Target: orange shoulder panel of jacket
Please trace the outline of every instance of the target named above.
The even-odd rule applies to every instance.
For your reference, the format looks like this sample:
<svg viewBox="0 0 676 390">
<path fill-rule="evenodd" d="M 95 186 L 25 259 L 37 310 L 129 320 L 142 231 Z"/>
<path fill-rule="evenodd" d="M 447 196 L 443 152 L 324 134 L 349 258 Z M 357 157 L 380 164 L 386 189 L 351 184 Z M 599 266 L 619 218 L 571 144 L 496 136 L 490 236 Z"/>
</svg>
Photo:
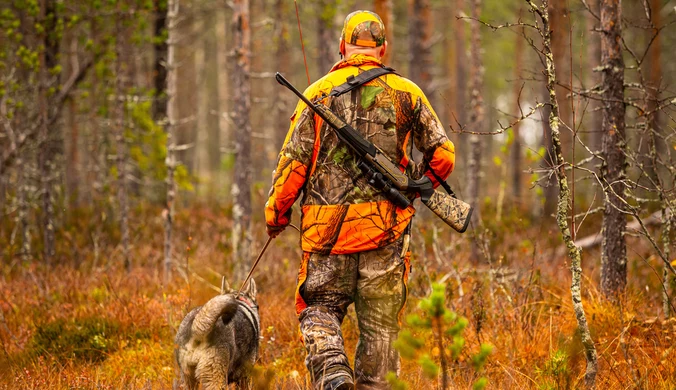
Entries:
<svg viewBox="0 0 676 390">
<path fill-rule="evenodd" d="M 301 189 L 305 183 L 307 172 L 307 166 L 286 156 L 282 156 L 279 161 L 273 182 L 273 187 L 272 192 L 265 206 L 265 210 L 266 224 L 274 227 L 281 227 L 286 226 L 290 222 L 287 213 L 297 198 Z"/>
<path fill-rule="evenodd" d="M 435 112 L 428 99 L 419 86 L 412 81 L 402 76 L 389 74 L 384 77 L 386 77 L 385 82 L 392 88 L 400 91 L 407 92 L 411 94 L 412 99 L 411 99 L 413 106 L 415 106 L 417 98 L 421 98 L 423 104 L 427 106 L 434 115 L 438 122 L 439 120 Z"/>
<path fill-rule="evenodd" d="M 454 168 L 455 162 L 455 155 L 454 144 L 449 140 L 448 140 L 436 148 L 429 164 L 430 168 L 440 177 L 445 180 L 450 175 Z M 430 172 L 425 173 L 431 180 L 435 188 L 440 184 Z"/>
</svg>

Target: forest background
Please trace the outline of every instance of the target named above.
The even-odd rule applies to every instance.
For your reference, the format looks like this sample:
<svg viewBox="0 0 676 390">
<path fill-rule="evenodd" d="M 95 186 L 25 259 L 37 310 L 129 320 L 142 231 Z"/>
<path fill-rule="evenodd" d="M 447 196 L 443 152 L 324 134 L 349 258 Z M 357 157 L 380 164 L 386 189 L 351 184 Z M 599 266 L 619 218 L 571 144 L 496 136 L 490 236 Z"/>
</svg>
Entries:
<svg viewBox="0 0 676 390">
<path fill-rule="evenodd" d="M 262 209 L 296 98 L 273 80 L 279 70 L 300 89 L 323 75 L 338 59 L 338 40 L 344 16 L 356 9 L 374 9 L 386 22 L 390 50 L 384 62 L 421 86 L 432 102 L 457 150 L 457 167 L 448 182 L 458 195 L 477 207 L 471 228 L 462 236 L 420 208 L 413 227 L 413 269 L 407 313 L 426 315 L 417 302 L 431 293 L 433 281 L 444 285 L 446 306 L 468 319 L 461 353 L 444 349 L 457 341 L 404 320 L 404 328 L 427 339 L 428 361 L 419 350 L 405 360 L 401 378 L 413 388 L 468 388 L 482 375 L 490 388 L 673 388 L 676 384 L 674 269 L 675 150 L 676 0 L 546 0 L 376 0 L 372 1 L 208 0 L 5 0 L 0 6 L 0 337 L 0 388 L 170 388 L 177 385 L 173 338 L 183 315 L 219 291 L 221 274 L 237 287 L 266 238 Z M 309 388 L 292 300 L 300 255 L 297 232 L 289 228 L 272 245 L 256 272 L 263 336 L 257 375 L 260 388 Z M 349 313 L 344 326 L 347 349 L 353 351 L 358 335 L 354 312 Z M 482 342 L 494 345 L 485 365 L 471 366 Z"/>
</svg>

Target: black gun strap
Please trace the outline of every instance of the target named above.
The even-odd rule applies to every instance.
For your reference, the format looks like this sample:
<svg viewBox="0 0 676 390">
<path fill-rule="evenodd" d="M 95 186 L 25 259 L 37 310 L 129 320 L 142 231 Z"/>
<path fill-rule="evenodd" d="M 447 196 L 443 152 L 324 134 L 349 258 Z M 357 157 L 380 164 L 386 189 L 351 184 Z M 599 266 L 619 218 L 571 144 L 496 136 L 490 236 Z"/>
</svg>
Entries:
<svg viewBox="0 0 676 390">
<path fill-rule="evenodd" d="M 383 66 L 383 67 L 372 68 L 361 73 L 356 76 L 349 76 L 346 82 L 332 89 L 331 93 L 328 95 L 331 97 L 336 97 L 353 90 L 377 78 L 386 74 L 395 73 L 393 68 Z"/>
<path fill-rule="evenodd" d="M 445 180 L 444 180 L 430 167 L 429 166 L 429 170 L 435 178 L 449 195 L 451 195 L 453 198 L 457 198 L 455 194 Z"/>
</svg>

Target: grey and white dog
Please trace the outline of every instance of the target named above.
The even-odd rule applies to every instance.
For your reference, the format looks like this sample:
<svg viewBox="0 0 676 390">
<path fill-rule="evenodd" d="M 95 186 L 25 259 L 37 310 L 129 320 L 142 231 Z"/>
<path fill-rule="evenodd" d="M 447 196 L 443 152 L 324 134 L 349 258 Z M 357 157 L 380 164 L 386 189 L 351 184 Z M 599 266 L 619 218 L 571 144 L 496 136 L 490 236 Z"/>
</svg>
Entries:
<svg viewBox="0 0 676 390">
<path fill-rule="evenodd" d="M 182 378 L 189 390 L 195 390 L 200 382 L 205 390 L 226 389 L 230 383 L 236 383 L 239 388 L 247 389 L 249 387 L 251 370 L 257 358 L 260 332 L 260 323 L 256 298 L 256 283 L 251 279 L 242 295 L 231 292 L 224 281 L 221 289 L 221 293 L 202 306 L 194 309 L 184 318 L 178 330 L 175 341 L 177 346 L 175 354 Z"/>
</svg>

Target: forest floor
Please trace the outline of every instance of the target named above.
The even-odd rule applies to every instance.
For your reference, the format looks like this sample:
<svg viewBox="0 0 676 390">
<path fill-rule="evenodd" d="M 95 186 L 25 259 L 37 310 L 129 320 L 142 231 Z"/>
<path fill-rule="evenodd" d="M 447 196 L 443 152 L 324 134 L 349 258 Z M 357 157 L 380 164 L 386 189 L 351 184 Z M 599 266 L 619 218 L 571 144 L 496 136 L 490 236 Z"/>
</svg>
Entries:
<svg viewBox="0 0 676 390">
<path fill-rule="evenodd" d="M 173 353 L 175 332 L 185 314 L 217 293 L 222 273 L 227 277 L 233 268 L 229 254 L 229 231 L 231 223 L 225 209 L 196 207 L 177 213 L 175 238 L 178 270 L 170 284 L 162 286 L 162 221 L 157 209 L 139 209 L 134 214 L 132 272 L 124 272 L 114 229 L 86 214 L 72 216 L 67 228 L 59 233 L 59 266 L 46 267 L 35 262 L 21 262 L 16 255 L 3 259 L 0 286 L 0 389 L 171 389 L 178 379 Z M 483 342 L 495 346 L 482 373 L 488 380 L 488 389 L 561 389 L 582 387 L 585 365 L 569 291 L 569 260 L 558 252 L 560 237 L 551 220 L 539 225 L 513 217 L 492 223 L 483 247 L 492 260 L 475 266 L 470 263 L 470 234 L 460 235 L 440 226 L 428 225 L 430 218 L 416 217 L 413 242 L 412 272 L 406 313 L 421 312 L 416 303 L 429 293 L 431 280 L 446 283 L 447 306 L 470 321 L 465 331 L 465 350 L 450 368 L 451 388 L 468 389 L 477 378 L 469 360 Z M 597 249 L 584 253 L 583 302 L 599 356 L 598 389 L 676 389 L 676 320 L 662 318 L 659 283 L 660 265 L 640 238 L 629 239 L 629 287 L 619 306 L 604 301 L 597 290 L 600 257 Z M 293 301 L 299 254 L 297 232 L 290 229 L 274 241 L 254 276 L 258 286 L 262 336 L 257 374 L 271 378 L 271 389 L 310 389 Z M 415 362 L 403 360 L 401 378 L 413 389 L 432 389 L 437 387 Z M 353 355 L 358 335 L 353 309 L 342 326 L 348 354 Z M 262 223 L 255 223 L 254 251 L 258 251 L 266 237 Z M 429 342 L 433 357 L 440 353 Z"/>
</svg>

